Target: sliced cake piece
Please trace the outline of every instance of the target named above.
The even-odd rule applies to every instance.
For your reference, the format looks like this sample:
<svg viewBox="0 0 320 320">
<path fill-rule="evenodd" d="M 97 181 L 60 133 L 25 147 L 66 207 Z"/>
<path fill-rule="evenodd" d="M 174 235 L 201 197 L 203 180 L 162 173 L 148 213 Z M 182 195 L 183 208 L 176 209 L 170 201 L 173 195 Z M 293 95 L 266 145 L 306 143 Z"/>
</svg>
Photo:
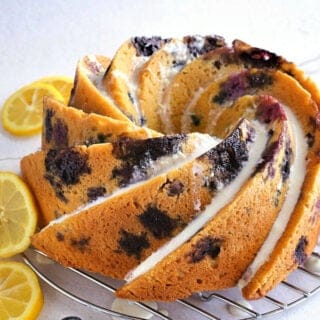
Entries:
<svg viewBox="0 0 320 320">
<path fill-rule="evenodd" d="M 142 114 L 137 100 L 138 80 L 140 70 L 144 64 L 150 57 L 155 52 L 161 48 L 170 39 L 163 39 L 160 37 L 155 36 L 150 38 L 144 37 L 134 37 L 122 44 L 116 53 L 112 61 L 110 66 L 104 76 L 102 82 L 104 87 L 120 110 L 131 120 L 138 125 L 145 125 L 145 120 L 144 115 Z"/>
<path fill-rule="evenodd" d="M 67 107 L 60 102 L 50 97 L 45 97 L 43 112 L 44 115 L 42 135 L 42 150 L 56 149 L 76 146 L 79 145 L 89 145 L 97 143 L 113 142 L 121 136 L 138 139 L 145 139 L 147 138 L 161 136 L 162 134 L 147 128 L 142 128 L 126 121 L 116 120 L 107 116 L 103 116 L 93 113 L 88 114 L 78 109 L 71 107 Z"/>
<path fill-rule="evenodd" d="M 183 68 L 181 70 L 172 80 L 168 86 L 162 100 L 161 112 L 163 112 L 163 118 L 167 118 L 165 124 L 166 127 L 165 132 L 181 132 L 181 127 L 183 123 L 182 117 L 189 104 L 192 104 L 201 94 L 206 86 L 213 81 L 214 81 L 233 72 L 237 72 L 242 66 L 237 57 L 234 53 L 233 49 L 226 47 L 219 48 L 197 58 Z M 188 122 L 192 121 L 197 128 L 201 123 L 196 114 L 190 114 L 190 121 L 188 118 Z"/>
<path fill-rule="evenodd" d="M 32 242 L 34 246 L 62 264 L 96 272 L 122 279 L 127 272 L 177 234 L 192 220 L 201 213 L 205 206 L 215 199 L 214 197 L 218 190 L 222 190 L 234 180 L 242 171 L 243 166 L 247 162 L 249 152 L 255 141 L 255 133 L 253 128 L 248 122 L 243 121 L 228 138 L 195 159 L 186 162 L 172 167 L 168 172 L 135 186 L 120 191 L 107 199 L 103 198 L 97 202 L 55 221 L 50 224 L 33 237 Z M 172 163 L 172 158 L 167 160 Z"/>
<path fill-rule="evenodd" d="M 69 105 L 82 110 L 88 113 L 94 112 L 95 113 L 108 116 L 118 120 L 130 122 L 126 115 L 123 114 L 114 103 L 112 99 L 105 90 L 102 84 L 102 80 L 103 76 L 110 64 L 110 60 L 103 56 L 88 55 L 82 58 L 78 63 L 75 76 L 74 85 L 71 94 Z"/>
<path fill-rule="evenodd" d="M 216 145 L 217 140 L 207 135 L 195 134 L 181 135 L 166 136 L 142 140 L 132 139 L 125 137 L 120 138 L 112 143 L 95 144 L 90 146 L 81 146 L 59 149 L 51 149 L 47 151 L 40 151 L 22 158 L 21 167 L 22 174 L 36 196 L 40 207 L 45 224 L 62 215 L 70 212 L 89 201 L 101 196 L 108 196 L 120 188 L 142 181 L 161 173 L 170 170 L 170 166 L 193 159 Z"/>
<path fill-rule="evenodd" d="M 320 106 L 320 93 L 316 85 L 310 77 L 308 76 L 292 62 L 289 62 L 282 57 L 277 55 L 274 53 L 261 48 L 253 47 L 246 43 L 240 40 L 233 40 L 233 47 L 235 52 L 244 65 L 256 68 L 276 68 L 293 77 L 299 82 L 299 84 L 311 94 L 313 100 Z"/>
<path fill-rule="evenodd" d="M 284 104 L 297 111 L 301 116 L 302 124 L 304 128 L 310 128 L 309 121 L 309 117 L 313 115 L 317 105 L 311 98 L 310 93 L 303 89 L 299 83 L 292 77 L 280 71 L 276 70 L 244 69 L 242 71 L 228 75 L 218 81 L 214 82 L 207 86 L 197 98 L 186 108 L 185 113 L 182 118 L 183 128 L 183 132 L 190 132 L 195 131 L 213 134 L 222 124 L 220 124 L 220 118 L 224 113 L 236 100 L 244 95 L 251 94 L 267 94 L 274 97 Z M 308 114 L 302 114 L 302 105 L 309 110 Z M 199 123 L 195 123 L 191 116 L 198 118 Z"/>
<path fill-rule="evenodd" d="M 164 109 L 167 113 L 167 126 L 170 126 L 165 132 L 182 132 L 199 131 L 203 120 L 208 122 L 207 115 L 198 115 L 197 110 L 194 106 L 207 87 L 229 75 L 235 74 L 240 71 L 253 68 L 259 70 L 278 70 L 286 74 L 294 80 L 297 80 L 301 86 L 310 92 L 314 101 L 320 106 L 320 94 L 316 86 L 296 65 L 269 51 L 251 46 L 239 40 L 234 40 L 231 48 L 225 47 L 214 50 L 205 55 L 200 57 L 182 69 L 167 88 L 165 98 Z M 209 104 L 212 100 L 206 100 L 205 104 Z M 185 112 L 186 108 L 190 111 Z M 186 118 L 188 119 L 186 126 Z M 224 98 L 220 95 L 219 98 Z M 244 85 L 237 83 L 237 85 Z"/>
<path fill-rule="evenodd" d="M 295 160 L 291 169 L 296 175 L 290 181 L 291 186 L 285 203 L 279 215 L 264 244 L 253 261 L 248 267 L 238 284 L 242 290 L 244 296 L 248 299 L 256 299 L 265 295 L 300 265 L 303 265 L 317 243 L 320 226 L 320 221 L 319 217 L 320 211 L 320 156 L 319 152 L 320 148 L 320 114 L 319 109 L 314 115 L 309 117 L 309 125 L 303 129 L 303 115 L 308 115 L 311 110 L 302 103 L 298 119 L 293 113 L 289 120 L 292 124 L 295 135 L 295 141 L 297 148 L 297 155 Z"/>
<path fill-rule="evenodd" d="M 167 131 L 168 112 L 166 109 L 166 90 L 174 77 L 182 68 L 196 58 L 218 47 L 224 46 L 225 42 L 223 38 L 218 36 L 188 36 L 181 39 L 172 39 L 166 43 L 156 52 L 149 59 L 144 65 L 139 74 L 139 79 L 138 100 L 137 102 L 140 106 L 141 111 L 145 118 L 149 128 L 163 132 Z"/>
<path fill-rule="evenodd" d="M 258 105 L 257 110 L 260 120 L 266 123 L 268 127 L 263 127 L 259 122 L 256 127 L 257 137 L 256 144 L 249 153 L 249 160 L 239 176 L 223 190 L 216 195 L 213 202 L 187 227 L 167 244 L 161 248 L 128 274 L 126 278 L 129 282 L 116 293 L 118 297 L 134 300 L 152 300 L 171 301 L 189 296 L 194 292 L 227 288 L 234 286 L 254 257 L 265 240 L 284 203 L 289 185 L 290 168 L 292 163 L 295 146 L 290 126 L 283 108 L 275 100 L 270 99 L 268 104 Z"/>
</svg>

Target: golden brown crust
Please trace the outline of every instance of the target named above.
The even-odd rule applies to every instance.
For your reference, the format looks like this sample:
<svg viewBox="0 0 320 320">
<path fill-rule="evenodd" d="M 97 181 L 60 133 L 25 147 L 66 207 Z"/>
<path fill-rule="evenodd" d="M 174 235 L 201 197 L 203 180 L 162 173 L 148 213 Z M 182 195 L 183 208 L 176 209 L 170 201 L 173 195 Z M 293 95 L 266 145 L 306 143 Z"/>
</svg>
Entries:
<svg viewBox="0 0 320 320">
<path fill-rule="evenodd" d="M 93 112 L 98 114 L 105 115 L 111 117 L 115 119 L 129 122 L 130 121 L 113 103 L 110 98 L 109 98 L 104 94 L 100 84 L 93 81 L 88 77 L 88 73 L 92 73 L 94 77 L 100 76 L 98 75 L 105 70 L 108 65 L 109 58 L 104 58 L 103 60 L 98 58 L 98 62 L 102 62 L 104 63 L 101 67 L 101 72 L 100 69 L 100 64 L 97 70 L 93 66 L 93 71 L 88 68 L 88 63 L 86 62 L 89 58 L 87 56 L 80 60 L 77 66 L 74 83 L 69 104 L 74 107 L 82 110 L 85 112 L 89 113 Z"/>
<path fill-rule="evenodd" d="M 44 100 L 44 122 L 42 134 L 42 150 L 56 149 L 81 145 L 88 145 L 96 143 L 113 142 L 121 136 L 138 139 L 145 139 L 147 138 L 161 136 L 162 134 L 147 128 L 138 127 L 127 121 L 117 120 L 106 116 L 102 116 L 94 113 L 86 113 L 81 110 L 72 107 L 68 107 L 53 98 L 47 97 Z"/>
<path fill-rule="evenodd" d="M 320 213 L 320 199 L 319 194 L 316 190 L 320 184 L 320 165 L 318 164 L 311 169 L 307 174 L 306 181 L 301 194 L 300 199 L 284 232 L 277 244 L 268 261 L 262 266 L 254 277 L 247 286 L 243 288 L 243 294 L 246 299 L 257 299 L 263 297 L 281 281 L 301 264 L 302 264 L 311 253 L 317 242 L 319 233 L 320 223 L 319 215 Z"/>
</svg>

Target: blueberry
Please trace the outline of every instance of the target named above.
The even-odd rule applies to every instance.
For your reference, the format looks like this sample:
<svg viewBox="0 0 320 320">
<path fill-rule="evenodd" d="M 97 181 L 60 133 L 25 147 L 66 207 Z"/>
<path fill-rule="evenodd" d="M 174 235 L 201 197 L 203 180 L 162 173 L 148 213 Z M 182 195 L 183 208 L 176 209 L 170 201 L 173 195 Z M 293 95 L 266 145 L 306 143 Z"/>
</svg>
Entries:
<svg viewBox="0 0 320 320">
<path fill-rule="evenodd" d="M 169 40 L 167 39 L 162 39 L 162 38 L 158 36 L 154 36 L 149 38 L 145 37 L 134 37 L 131 41 L 135 48 L 136 48 L 137 54 L 139 56 L 150 56 L 155 52 L 160 49 L 163 44 Z"/>
<path fill-rule="evenodd" d="M 82 237 L 78 239 L 72 239 L 70 240 L 70 244 L 82 252 L 84 252 L 89 244 L 90 240 L 90 237 Z"/>
<path fill-rule="evenodd" d="M 71 149 L 53 150 L 49 150 L 46 156 L 45 161 L 45 165 L 47 176 L 54 177 L 52 178 L 57 179 L 62 183 L 66 185 L 74 184 L 78 183 L 81 175 L 90 173 L 90 169 L 87 163 L 88 155 L 79 152 L 75 149 L 69 148 Z M 49 183 L 52 180 L 48 179 Z"/>
<path fill-rule="evenodd" d="M 106 192 L 106 188 L 102 186 L 98 186 L 100 187 L 91 187 L 87 189 L 87 196 L 90 201 L 96 200 L 99 197 L 103 196 Z"/>
<path fill-rule="evenodd" d="M 125 186 L 132 183 L 144 180 L 147 177 L 148 171 L 152 162 L 163 156 L 175 154 L 179 151 L 182 143 L 185 139 L 186 135 L 174 135 L 172 136 L 167 136 L 156 138 L 152 138 L 145 140 L 139 140 L 122 137 L 113 143 L 113 155 L 118 159 L 122 160 L 122 164 L 114 169 L 112 173 L 114 178 L 118 178 L 120 186 Z"/>
<path fill-rule="evenodd" d="M 276 55 L 276 54 L 263 49 L 257 48 L 250 48 L 250 49 L 240 52 L 239 55 L 240 59 L 246 64 L 252 67 L 259 68 L 277 68 L 280 66 L 281 62 L 281 57 Z"/>
<path fill-rule="evenodd" d="M 193 249 L 189 256 L 190 257 L 190 261 L 191 263 L 195 263 L 199 262 L 205 258 L 207 256 L 212 257 L 210 258 L 214 259 L 219 255 L 221 250 L 222 240 L 218 238 L 208 236 L 201 239 L 193 246 Z"/>
<path fill-rule="evenodd" d="M 178 224 L 177 219 L 172 218 L 164 211 L 150 205 L 141 215 L 138 216 L 140 223 L 151 232 L 156 239 L 162 239 L 171 236 L 173 231 L 177 228 Z"/>
<path fill-rule="evenodd" d="M 118 242 L 121 249 L 126 252 L 128 256 L 135 256 L 136 260 L 140 260 L 143 249 L 146 249 L 150 247 L 150 244 L 147 238 L 145 233 L 140 235 L 135 234 L 122 230 L 120 231 L 121 236 Z"/>
<path fill-rule="evenodd" d="M 296 263 L 298 263 L 298 265 L 303 265 L 305 262 L 307 258 L 307 254 L 305 252 L 306 246 L 308 245 L 308 241 L 306 237 L 305 236 L 301 236 L 295 249 L 294 254 L 294 258 Z"/>
<path fill-rule="evenodd" d="M 176 196 L 180 194 L 184 191 L 184 186 L 182 182 L 178 180 L 175 180 L 171 182 L 168 182 L 168 191 L 167 189 L 168 196 Z"/>
<path fill-rule="evenodd" d="M 53 126 L 52 134 L 56 149 L 57 148 L 67 147 L 68 145 L 68 127 L 63 120 L 59 119 L 57 119 L 57 120 Z"/>
</svg>

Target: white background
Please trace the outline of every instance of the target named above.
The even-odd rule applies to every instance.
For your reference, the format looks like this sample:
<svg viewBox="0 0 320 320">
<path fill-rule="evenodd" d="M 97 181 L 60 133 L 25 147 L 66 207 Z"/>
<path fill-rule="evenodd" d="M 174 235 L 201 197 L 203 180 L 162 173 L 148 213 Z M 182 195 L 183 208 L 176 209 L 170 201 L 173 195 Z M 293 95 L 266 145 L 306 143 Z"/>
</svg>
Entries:
<svg viewBox="0 0 320 320">
<path fill-rule="evenodd" d="M 62 1 L 0 0 L 0 106 L 13 91 L 26 84 L 44 76 L 62 74 L 73 76 L 77 60 L 84 55 L 90 53 L 112 56 L 119 45 L 126 39 L 135 35 L 161 35 L 165 37 L 180 36 L 191 34 L 219 34 L 225 36 L 228 41 L 238 38 L 257 46 L 263 47 L 286 56 L 290 60 L 300 63 L 320 55 L 320 1 L 305 0 L 287 1 L 259 1 L 255 0 L 229 1 L 225 0 L 205 1 L 196 0 L 178 1 L 169 0 L 163 1 L 140 0 L 96 1 Z M 66 305 L 70 302 L 45 286 L 46 304 L 39 319 L 59 319 L 67 315 L 78 315 L 84 319 L 107 319 L 75 304 Z M 0 128 L 0 159 L 18 158 L 39 148 L 40 142 L 39 137 L 24 139 L 18 139 L 8 135 Z M 319 295 L 306 303 L 276 319 L 319 319 L 320 306 L 316 303 Z M 12 170 L 18 172 L 18 161 L 13 159 L 0 160 L 0 170 Z M 320 80 L 320 64 L 313 63 L 302 65 L 316 80 Z"/>
</svg>

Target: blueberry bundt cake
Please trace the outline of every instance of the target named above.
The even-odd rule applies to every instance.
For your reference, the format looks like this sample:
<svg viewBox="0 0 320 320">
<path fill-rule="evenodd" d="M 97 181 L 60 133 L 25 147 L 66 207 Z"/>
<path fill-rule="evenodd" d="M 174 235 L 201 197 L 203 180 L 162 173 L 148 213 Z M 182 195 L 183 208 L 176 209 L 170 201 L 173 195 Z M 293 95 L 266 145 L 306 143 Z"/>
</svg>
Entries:
<svg viewBox="0 0 320 320">
<path fill-rule="evenodd" d="M 194 292 L 227 288 L 238 285 L 247 299 L 255 299 L 265 295 L 299 265 L 304 263 L 316 243 L 320 225 L 320 94 L 313 82 L 292 63 L 273 53 L 236 40 L 229 47 L 220 36 L 189 36 L 182 39 L 171 39 L 136 37 L 124 42 L 111 62 L 98 56 L 87 56 L 78 65 L 70 105 L 89 114 L 70 108 L 68 127 L 72 125 L 72 115 L 77 114 L 77 129 L 72 131 L 70 142 L 61 145 L 56 138 L 43 144 L 43 150 L 22 160 L 22 170 L 40 203 L 46 195 L 40 189 L 51 188 L 52 205 L 50 215 L 44 214 L 49 201 L 42 206 L 45 223 L 50 223 L 32 238 L 33 245 L 63 264 L 94 271 L 117 278 L 125 278 L 128 282 L 115 293 L 120 297 L 136 300 L 159 300 L 170 301 L 188 296 Z M 81 178 L 69 186 L 64 186 L 60 179 L 71 178 L 70 171 L 77 173 L 83 161 L 65 155 L 71 152 L 79 152 L 96 161 L 88 164 L 86 159 Z M 164 161 L 160 170 L 155 169 L 153 155 L 158 153 L 158 144 L 162 145 Z M 43 139 L 48 129 L 56 126 L 61 117 L 57 111 L 50 121 L 45 121 Z M 96 144 L 99 131 L 112 135 L 109 143 Z M 52 221 L 60 205 L 64 206 L 62 217 Z M 193 139 L 190 157 L 180 145 L 186 146 Z M 170 146 L 162 143 L 170 139 L 179 139 L 179 143 Z M 114 125 L 105 130 L 102 126 L 109 121 Z M 93 145 L 83 146 L 92 137 Z M 122 155 L 120 160 L 113 150 Z M 68 201 L 59 199 L 62 194 Z M 98 188 L 90 193 L 88 188 Z M 93 128 L 96 122 L 102 125 Z M 68 108 L 60 106 L 66 113 Z"/>
</svg>

